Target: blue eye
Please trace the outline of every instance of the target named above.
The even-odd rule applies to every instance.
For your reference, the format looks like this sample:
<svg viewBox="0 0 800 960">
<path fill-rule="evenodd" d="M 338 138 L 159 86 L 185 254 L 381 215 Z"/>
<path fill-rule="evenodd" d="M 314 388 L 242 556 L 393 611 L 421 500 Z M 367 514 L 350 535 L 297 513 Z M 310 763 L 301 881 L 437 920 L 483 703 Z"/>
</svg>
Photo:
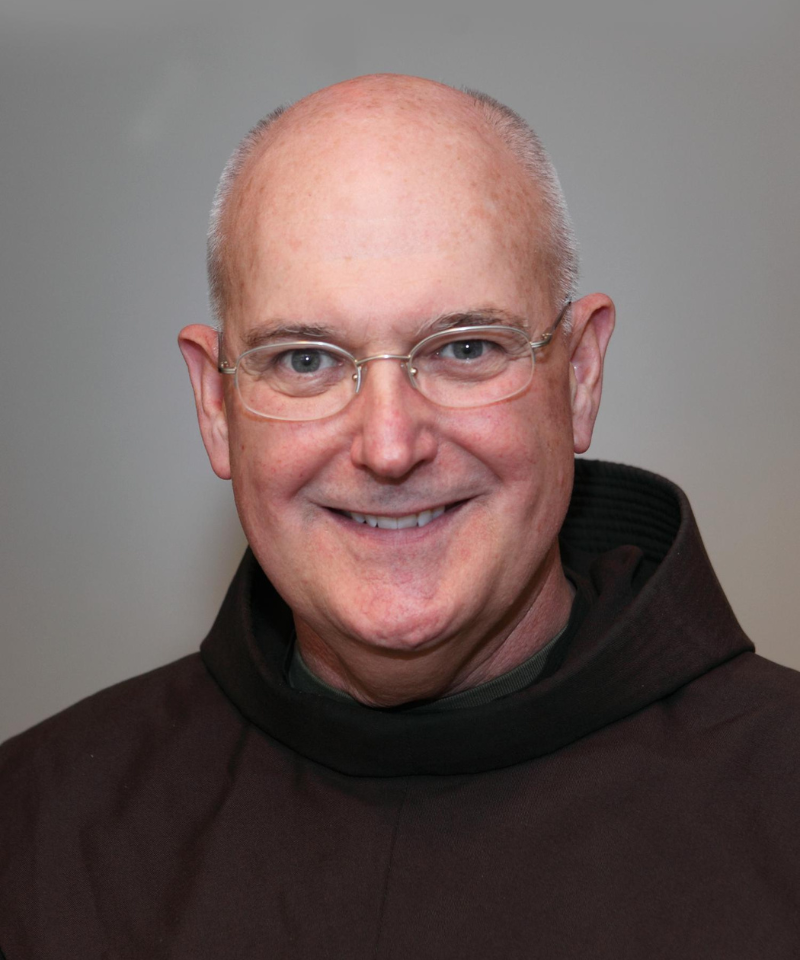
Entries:
<svg viewBox="0 0 800 960">
<path fill-rule="evenodd" d="M 294 372 L 302 374 L 311 374 L 332 366 L 337 362 L 329 352 L 319 349 L 305 348 L 291 350 L 281 354 L 278 360 L 281 365 L 289 364 Z"/>
<path fill-rule="evenodd" d="M 477 339 L 473 340 L 459 340 L 448 343 L 439 351 L 442 356 L 448 358 L 467 361 L 477 359 L 483 355 L 485 348 L 490 345 L 484 340 Z"/>
</svg>

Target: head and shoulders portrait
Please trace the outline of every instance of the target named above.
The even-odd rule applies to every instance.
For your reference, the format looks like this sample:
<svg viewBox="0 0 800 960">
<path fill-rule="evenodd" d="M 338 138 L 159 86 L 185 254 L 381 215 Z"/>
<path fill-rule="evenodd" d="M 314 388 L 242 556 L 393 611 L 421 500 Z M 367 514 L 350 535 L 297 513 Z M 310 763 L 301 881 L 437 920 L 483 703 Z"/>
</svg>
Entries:
<svg viewBox="0 0 800 960">
<path fill-rule="evenodd" d="M 0 746 L 0 950 L 5 960 L 73 955 L 135 957 L 758 957 L 790 958 L 799 938 L 795 742 L 800 722 L 800 680 L 739 613 L 720 568 L 740 564 L 756 584 L 786 585 L 786 572 L 744 556 L 727 560 L 714 525 L 680 483 L 692 470 L 647 460 L 667 403 L 674 419 L 661 437 L 665 457 L 759 403 L 755 362 L 786 335 L 770 310 L 743 326 L 730 289 L 718 289 L 692 308 L 688 294 L 718 267 L 710 238 L 734 228 L 729 210 L 710 225 L 699 213 L 681 243 L 658 191 L 701 189 L 698 143 L 670 155 L 683 172 L 609 169 L 609 136 L 571 136 L 548 111 L 545 91 L 507 106 L 488 92 L 397 71 L 336 78 L 263 115 L 223 164 L 211 210 L 206 255 L 210 313 L 159 332 L 154 346 L 128 325 L 124 350 L 104 351 L 102 324 L 93 327 L 80 383 L 61 381 L 82 417 L 75 431 L 85 484 L 84 515 L 114 513 L 101 494 L 116 449 L 126 469 L 153 449 L 151 381 L 168 378 L 161 345 L 177 335 L 206 458 L 193 443 L 192 477 L 175 484 L 175 515 L 192 508 L 192 538 L 162 547 L 136 531 L 136 518 L 170 455 L 148 459 L 117 523 L 119 542 L 138 547 L 88 585 L 87 626 L 175 653 L 43 720 Z M 61 643 L 81 651 L 69 589 L 92 569 L 66 519 L 67 539 L 37 549 L 43 601 L 27 625 L 49 623 L 55 598 L 62 596 Z M 47 376 L 71 332 L 56 329 L 23 364 L 32 423 L 59 390 Z M 124 146 L 154 181 L 159 143 L 170 135 L 154 100 L 129 128 Z M 582 175 L 623 210 L 616 225 L 574 214 L 565 185 Z M 729 435 L 727 453 L 765 494 L 781 484 Z M 186 375 L 168 366 L 180 443 L 190 444 Z M 732 477 L 704 445 L 723 523 L 747 528 L 725 505 Z M 560 142 L 568 177 L 560 177 L 539 133 L 537 102 Z M 196 61 L 187 54 L 167 87 L 176 102 L 189 102 Z M 136 613 L 166 567 L 168 617 Z M 111 441 L 101 391 L 124 406 L 126 434 Z M 634 269 L 673 242 L 674 259 L 658 280 Z M 224 481 L 237 513 L 214 514 L 213 474 Z M 642 455 L 640 467 L 609 455 L 650 416 L 628 449 Z M 38 586 L 31 541 L 20 555 L 31 592 Z M 84 182 L 89 213 L 103 182 Z M 757 50 L 784 50 L 771 34 Z M 619 235 L 626 217 L 643 235 Z M 52 423 L 41 440 L 59 451 Z"/>
</svg>

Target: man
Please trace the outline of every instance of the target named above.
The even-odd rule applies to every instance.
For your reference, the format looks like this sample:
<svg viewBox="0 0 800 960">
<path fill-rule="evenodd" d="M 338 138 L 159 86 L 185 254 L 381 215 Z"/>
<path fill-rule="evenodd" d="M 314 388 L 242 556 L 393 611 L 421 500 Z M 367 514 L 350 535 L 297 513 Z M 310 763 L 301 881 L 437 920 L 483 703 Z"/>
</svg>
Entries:
<svg viewBox="0 0 800 960">
<path fill-rule="evenodd" d="M 665 480 L 628 468 L 573 460 L 589 447 L 615 309 L 606 295 L 575 296 L 575 248 L 557 178 L 537 139 L 518 117 L 488 98 L 413 78 L 378 75 L 336 85 L 269 117 L 246 138 L 224 173 L 212 216 L 209 268 L 220 331 L 196 324 L 180 332 L 206 448 L 216 474 L 230 480 L 250 547 L 201 653 L 103 692 L 8 743 L 2 752 L 5 810 L 0 839 L 0 943 L 8 960 L 27 957 L 291 957 L 312 958 L 662 957 L 789 958 L 798 950 L 798 675 L 754 656 L 714 578 L 684 495 Z"/>
</svg>

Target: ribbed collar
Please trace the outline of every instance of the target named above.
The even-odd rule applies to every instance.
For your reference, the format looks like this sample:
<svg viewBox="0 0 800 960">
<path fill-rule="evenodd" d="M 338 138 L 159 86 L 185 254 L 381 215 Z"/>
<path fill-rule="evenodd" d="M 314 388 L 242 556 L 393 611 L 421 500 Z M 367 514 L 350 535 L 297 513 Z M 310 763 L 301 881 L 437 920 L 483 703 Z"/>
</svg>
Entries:
<svg viewBox="0 0 800 960">
<path fill-rule="evenodd" d="M 205 663 L 223 691 L 247 719 L 287 747 L 312 760 L 349 775 L 388 777 L 421 774 L 466 774 L 501 768 L 552 752 L 667 695 L 716 666 L 753 647 L 737 623 L 711 567 L 685 494 L 669 481 L 634 468 L 593 461 L 578 460 L 571 506 L 560 535 L 565 564 L 577 574 L 578 593 L 588 608 L 561 661 L 533 686 L 483 705 L 442 713 L 409 713 L 398 710 L 377 710 L 291 689 L 283 677 L 293 633 L 292 615 L 247 550 L 213 627 L 200 649 Z"/>
</svg>

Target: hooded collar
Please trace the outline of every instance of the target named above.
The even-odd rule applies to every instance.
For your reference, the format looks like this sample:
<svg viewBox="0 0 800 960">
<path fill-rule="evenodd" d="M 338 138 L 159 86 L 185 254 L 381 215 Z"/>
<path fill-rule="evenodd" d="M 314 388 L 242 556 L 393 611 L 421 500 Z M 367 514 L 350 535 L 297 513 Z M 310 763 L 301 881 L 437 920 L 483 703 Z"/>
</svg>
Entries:
<svg viewBox="0 0 800 960">
<path fill-rule="evenodd" d="M 533 686 L 485 704 L 445 713 L 422 713 L 375 709 L 292 689 L 284 678 L 294 630 L 291 611 L 271 585 L 248 548 L 212 629 L 200 648 L 203 660 L 222 690 L 244 716 L 271 737 L 305 757 L 348 775 L 385 777 L 424 774 L 469 774 L 510 766 L 551 752 L 662 699 L 735 655 L 754 649 L 737 622 L 708 560 L 688 501 L 680 488 L 658 476 L 631 467 L 577 459 L 572 500 L 561 534 L 562 556 L 578 586 L 585 614 L 556 666 Z"/>
</svg>

